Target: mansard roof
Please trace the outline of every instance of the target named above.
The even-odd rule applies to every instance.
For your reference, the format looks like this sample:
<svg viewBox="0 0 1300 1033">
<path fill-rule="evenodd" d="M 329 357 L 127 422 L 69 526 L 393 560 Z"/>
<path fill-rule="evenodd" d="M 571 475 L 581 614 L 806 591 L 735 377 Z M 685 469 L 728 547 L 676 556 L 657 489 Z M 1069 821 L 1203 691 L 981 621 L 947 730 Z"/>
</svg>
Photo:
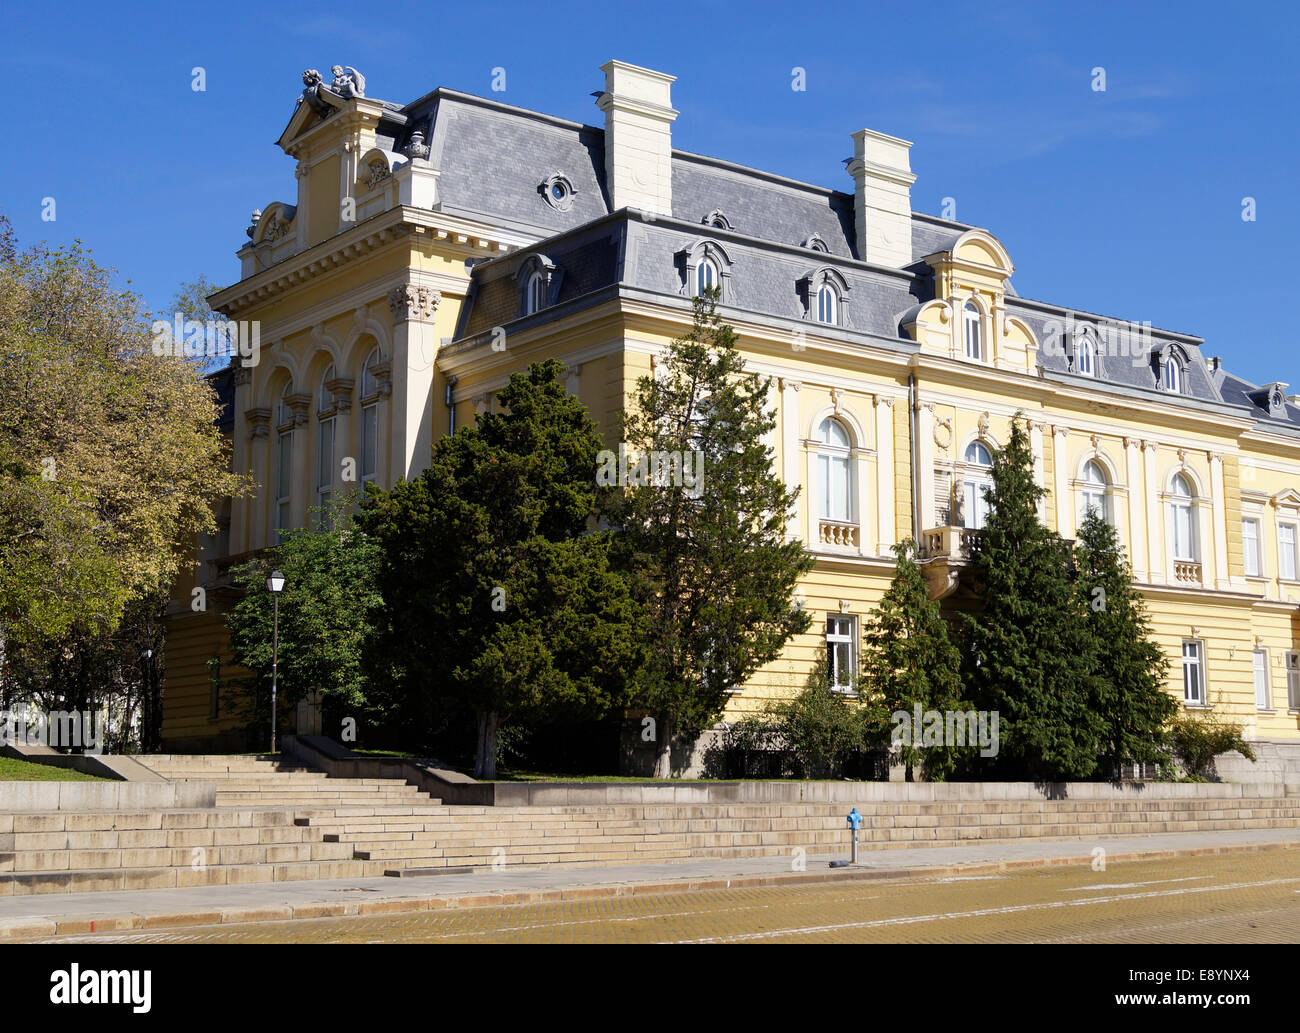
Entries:
<svg viewBox="0 0 1300 1033">
<path fill-rule="evenodd" d="M 682 297 L 686 292 L 677 253 L 701 239 L 716 239 L 734 261 L 724 307 L 797 322 L 805 317 L 795 284 L 810 264 L 826 264 L 841 273 L 853 292 L 846 325 L 836 330 L 910 351 L 916 347 L 901 330 L 904 316 L 912 307 L 933 297 L 933 272 L 922 259 L 951 249 L 975 227 L 917 212 L 911 213 L 912 264 L 904 270 L 888 270 L 858 261 L 853 193 L 801 182 L 716 158 L 678 150 L 672 152 L 672 216 L 651 219 L 629 214 L 612 218 L 605 179 L 605 129 L 442 88 L 382 118 L 377 145 L 400 152 L 416 129 L 425 133 L 431 166 L 438 169 L 441 209 L 542 237 L 536 248 L 566 269 L 555 306 L 527 319 L 548 319 L 571 301 L 620 286 Z M 1145 336 L 1122 344 L 1120 355 L 1105 346 L 1105 336 L 1125 321 L 1019 296 L 1007 281 L 1006 311 L 1035 331 L 1044 376 L 1124 393 L 1162 395 L 1154 352 L 1174 348 L 1184 364 L 1183 398 L 1250 413 L 1252 417 L 1300 429 L 1300 409 L 1288 405 L 1286 421 L 1272 417 L 1248 396 L 1254 385 L 1208 372 L 1199 337 L 1147 327 Z M 523 261 L 527 250 L 477 266 L 475 288 L 462 316 L 460 335 L 471 335 L 517 316 L 517 299 L 500 296 L 508 288 L 492 267 Z M 1104 327 L 1093 377 L 1076 373 L 1064 348 L 1043 346 L 1071 319 Z M 549 204 L 543 184 L 556 175 L 565 176 L 574 190 L 567 209 Z M 731 228 L 704 224 L 710 214 L 720 209 Z M 825 253 L 804 245 L 819 240 Z"/>
</svg>

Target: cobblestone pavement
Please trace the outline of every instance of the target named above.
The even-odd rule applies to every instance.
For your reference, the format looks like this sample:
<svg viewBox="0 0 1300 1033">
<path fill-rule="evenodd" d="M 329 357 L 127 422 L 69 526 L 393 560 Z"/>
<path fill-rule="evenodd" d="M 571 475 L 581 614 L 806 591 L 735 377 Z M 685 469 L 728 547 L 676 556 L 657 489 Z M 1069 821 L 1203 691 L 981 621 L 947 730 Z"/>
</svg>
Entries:
<svg viewBox="0 0 1300 1033">
<path fill-rule="evenodd" d="M 822 943 L 985 942 L 1300 943 L 1300 870 L 1293 850 L 1112 864 L 1097 872 L 1087 863 L 995 875 L 917 877 L 894 880 L 681 892 L 538 904 L 423 911 L 372 916 L 198 927 L 174 931 L 51 938 L 42 942 L 183 943 L 472 943 L 476 942 L 617 943 L 817 942 Z"/>
</svg>

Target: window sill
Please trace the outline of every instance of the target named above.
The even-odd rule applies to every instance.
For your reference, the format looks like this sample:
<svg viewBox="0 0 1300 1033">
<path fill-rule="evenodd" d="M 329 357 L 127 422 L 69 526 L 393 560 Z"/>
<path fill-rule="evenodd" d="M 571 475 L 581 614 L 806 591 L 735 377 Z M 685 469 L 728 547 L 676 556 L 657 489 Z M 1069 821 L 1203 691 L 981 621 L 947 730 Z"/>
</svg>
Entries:
<svg viewBox="0 0 1300 1033">
<path fill-rule="evenodd" d="M 1184 707 L 1186 710 L 1211 711 L 1214 709 L 1213 705 L 1204 703 L 1184 701 Z"/>
<path fill-rule="evenodd" d="M 1275 708 L 1261 708 L 1257 707 L 1257 714 L 1276 714 L 1277 712 Z"/>
</svg>

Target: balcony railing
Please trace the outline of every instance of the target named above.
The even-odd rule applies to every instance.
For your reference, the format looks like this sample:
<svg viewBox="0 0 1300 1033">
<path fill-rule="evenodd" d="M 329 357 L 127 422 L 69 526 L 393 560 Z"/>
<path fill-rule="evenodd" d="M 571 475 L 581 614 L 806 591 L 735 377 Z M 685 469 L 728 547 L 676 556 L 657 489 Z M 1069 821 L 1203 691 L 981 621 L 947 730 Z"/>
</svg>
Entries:
<svg viewBox="0 0 1300 1033">
<path fill-rule="evenodd" d="M 857 548 L 859 544 L 859 528 L 857 524 L 823 518 L 819 520 L 819 542 L 824 545 L 828 545 L 845 548 Z"/>
<path fill-rule="evenodd" d="M 922 531 L 919 553 L 921 559 L 930 559 L 940 557 L 967 558 L 973 545 L 981 535 L 979 530 L 956 526 L 947 526 Z"/>
<path fill-rule="evenodd" d="M 1202 566 L 1200 562 L 1177 560 L 1174 563 L 1174 578 L 1177 583 L 1198 585 L 1202 584 Z"/>
</svg>

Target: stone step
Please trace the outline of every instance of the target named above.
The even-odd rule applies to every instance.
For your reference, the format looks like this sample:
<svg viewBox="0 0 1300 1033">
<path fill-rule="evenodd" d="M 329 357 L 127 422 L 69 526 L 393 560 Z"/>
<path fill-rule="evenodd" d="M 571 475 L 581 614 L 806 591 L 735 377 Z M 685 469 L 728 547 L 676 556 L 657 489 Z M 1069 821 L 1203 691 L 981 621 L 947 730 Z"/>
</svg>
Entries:
<svg viewBox="0 0 1300 1033">
<path fill-rule="evenodd" d="M 68 893 L 222 885 L 315 879 L 341 879 L 380 876 L 392 863 L 368 862 L 354 859 L 341 860 L 221 865 L 209 865 L 197 870 L 186 865 L 167 868 L 132 868 L 38 871 L 0 875 L 0 897 L 53 893 Z"/>
</svg>

